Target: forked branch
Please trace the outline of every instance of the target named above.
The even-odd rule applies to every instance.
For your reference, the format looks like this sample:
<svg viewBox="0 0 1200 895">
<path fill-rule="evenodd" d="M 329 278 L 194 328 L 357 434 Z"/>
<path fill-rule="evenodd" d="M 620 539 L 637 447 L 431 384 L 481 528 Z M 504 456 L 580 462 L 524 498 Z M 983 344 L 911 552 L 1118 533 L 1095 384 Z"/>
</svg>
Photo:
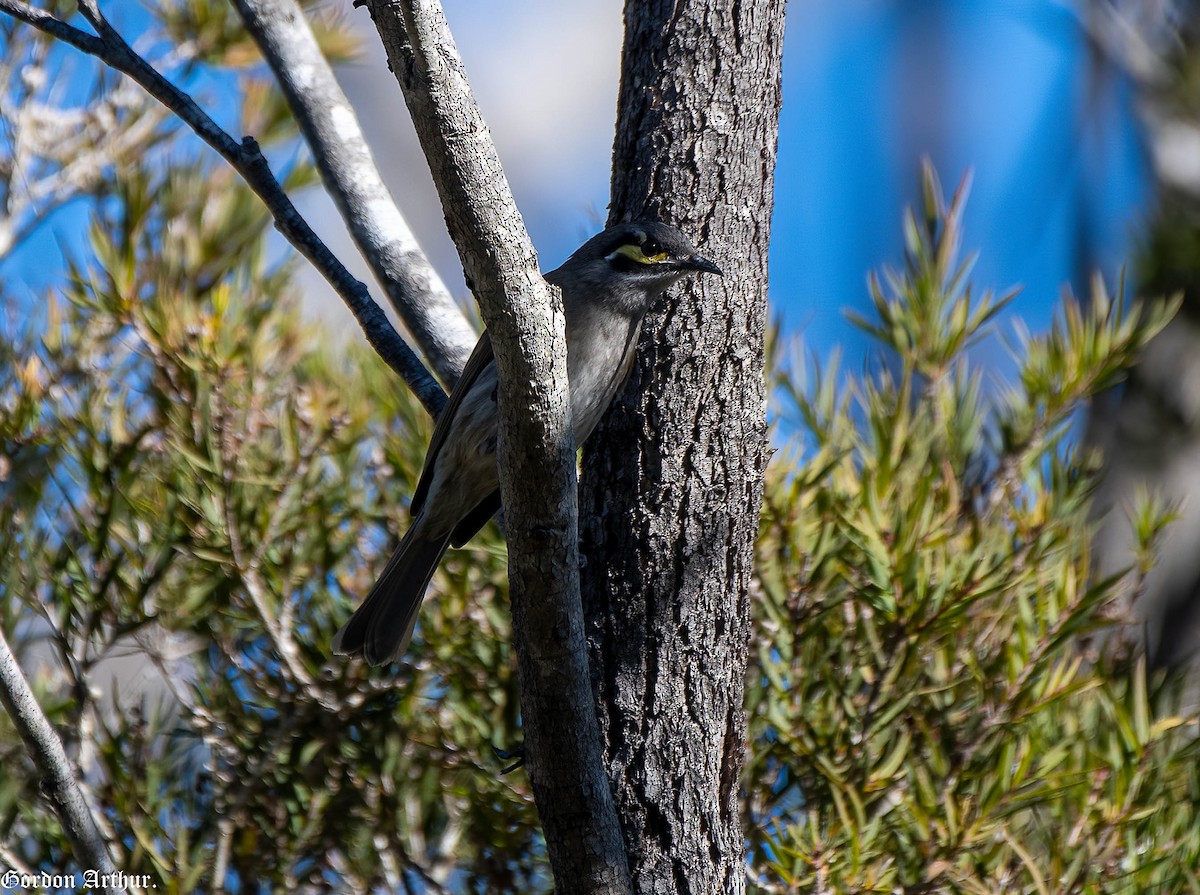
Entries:
<svg viewBox="0 0 1200 895">
<path fill-rule="evenodd" d="M 400 375 L 434 417 L 445 404 L 445 393 L 409 346 L 402 339 L 364 285 L 349 273 L 301 216 L 277 180 L 253 137 L 246 137 L 240 143 L 218 125 L 189 95 L 179 89 L 130 47 L 99 10 L 96 0 L 79 0 L 79 10 L 97 34 L 90 34 L 20 0 L 0 0 L 0 10 L 77 48 L 129 76 L 185 122 L 203 140 L 229 162 L 272 213 L 277 230 L 324 275 L 355 316 L 374 350 Z"/>
</svg>

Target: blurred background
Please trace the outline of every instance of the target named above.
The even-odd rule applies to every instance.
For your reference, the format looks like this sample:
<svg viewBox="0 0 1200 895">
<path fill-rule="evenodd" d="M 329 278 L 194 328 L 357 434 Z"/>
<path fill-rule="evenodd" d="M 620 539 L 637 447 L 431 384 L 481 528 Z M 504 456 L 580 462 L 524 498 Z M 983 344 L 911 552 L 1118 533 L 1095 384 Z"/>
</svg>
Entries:
<svg viewBox="0 0 1200 895">
<path fill-rule="evenodd" d="M 298 873 L 340 892 L 355 874 L 398 890 L 407 855 L 444 890 L 527 891 L 545 889 L 544 854 L 525 777 L 499 774 L 489 745 L 507 750 L 520 739 L 502 539 L 491 529 L 443 565 L 410 663 L 397 676 L 330 659 L 327 646 L 402 528 L 431 428 L 425 411 L 366 348 L 347 308 L 271 229 L 267 213 L 224 163 L 136 86 L 0 17 L 0 626 L 12 631 L 54 724 L 78 737 L 79 758 L 120 830 L 187 892 L 208 874 L 234 892 L 297 890 Z M 1119 871 L 1142 861 L 1192 881 L 1200 843 L 1187 793 L 1197 792 L 1194 727 L 1180 728 L 1183 749 L 1149 751 L 1175 722 L 1150 727 L 1141 655 L 1192 674 L 1200 631 L 1200 52 L 1200 0 L 790 0 L 768 294 L 784 347 L 777 373 L 804 388 L 811 369 L 869 381 L 889 359 L 845 315 L 872 317 L 866 275 L 903 261 L 903 209 L 917 204 L 921 158 L 930 158 L 947 193 L 969 175 L 963 248 L 978 251 L 973 288 L 1017 295 L 972 352 L 987 406 L 964 399 L 965 467 L 995 465 L 997 434 L 977 453 L 972 420 L 1004 418 L 1006 400 L 1046 401 L 1047 388 L 1012 388 L 1022 332 L 1045 332 L 1066 289 L 1087 299 L 1094 274 L 1147 298 L 1183 292 L 1183 308 L 1120 387 L 1099 396 L 1063 437 L 1101 448 L 1102 463 L 1061 469 L 1045 456 L 1071 453 L 1052 426 L 1025 484 L 990 491 L 1006 514 L 996 518 L 973 502 L 974 469 L 932 470 L 918 451 L 896 500 L 915 516 L 943 501 L 951 529 L 992 528 L 979 547 L 1004 567 L 985 609 L 941 613 L 927 652 L 876 646 L 912 640 L 905 613 L 885 629 L 854 576 L 864 556 L 840 508 L 873 497 L 864 466 L 802 479 L 785 451 L 769 466 L 763 541 L 792 562 L 833 529 L 842 551 L 813 570 L 766 569 L 748 691 L 752 755 L 749 808 L 763 822 L 800 815 L 793 778 L 822 798 L 828 756 L 839 756 L 833 777 L 877 781 L 877 756 L 913 763 L 924 808 L 895 810 L 894 787 L 869 786 L 898 834 L 877 834 L 879 867 L 894 867 L 902 843 L 920 889 L 930 867 L 972 868 L 981 886 L 1004 877 L 990 863 Z M 545 270 L 604 225 L 622 37 L 620 0 L 442 0 Z M 271 75 L 227 0 L 103 2 L 119 31 L 232 134 L 254 134 L 313 226 L 362 281 L 373 282 L 316 179 Z M 471 302 L 407 114 L 367 14 L 345 0 L 303 0 L 400 206 L 429 257 L 465 307 Z M 34 867 L 60 867 L 60 829 L 38 797 L 39 774 L 5 774 L 25 753 L 0 711 L 0 826 Z M 1146 492 L 1163 495 L 1176 511 L 1147 578 L 1131 546 L 1130 510 Z M 888 711 L 889 742 L 863 748 L 859 733 L 892 696 L 921 699 L 921 732 Z M 1101 654 L 1059 637 L 1095 623 L 1096 600 L 1119 621 Z M 1019 799 L 1037 859 L 993 846 Z M 1029 802 L 1030 778 L 1014 772 L 1012 741 L 1040 764 L 1042 800 Z M 982 839 L 937 822 L 949 792 L 960 801 L 945 811 L 991 828 Z M 912 546 L 939 576 L 958 539 Z M 1092 578 L 1136 566 L 1118 606 Z M 944 755 L 971 753 L 973 736 L 988 772 L 973 778 Z M 1021 734 L 993 720 L 1012 716 L 1013 692 L 1033 700 Z M 946 702 L 932 672 L 965 682 L 967 703 Z M 809 850 L 834 867 L 840 854 L 797 824 Z M 782 447 L 793 409 L 782 396 L 770 409 Z M 1181 891 L 1114 875 L 1116 891 Z M 1109 683 L 1074 662 L 1121 668 Z M 999 794 L 989 816 L 972 778 Z M 841 854 L 862 854 L 863 835 L 852 829 Z M 974 578 L 960 605 L 975 606 L 983 586 Z M 1095 511 L 1083 497 L 1097 468 Z"/>
<path fill-rule="evenodd" d="M 979 251 L 973 279 L 976 289 L 1019 293 L 974 354 L 996 394 L 1015 370 L 1010 352 L 1016 323 L 1037 332 L 1050 324 L 1063 289 L 1085 297 L 1095 273 L 1114 287 L 1124 278 L 1130 293 L 1153 297 L 1189 287 L 1198 266 L 1195 203 L 1200 185 L 1199 97 L 1192 51 L 1197 14 L 1194 4 L 1156 0 L 795 0 L 789 2 L 769 294 L 797 378 L 809 356 L 822 368 L 837 351 L 848 371 L 872 362 L 876 348 L 847 318 L 846 310 L 869 312 L 866 274 L 901 260 L 901 214 L 916 201 L 918 162 L 928 155 L 949 190 L 970 175 L 964 248 Z M 620 2 L 600 0 L 561 4 L 546 0 L 485 4 L 448 0 L 448 15 L 545 270 L 557 265 L 605 220 L 621 34 Z M 1188 497 L 1200 488 L 1200 346 L 1189 321 L 1193 302 L 1130 383 L 1097 404 L 1103 410 L 1080 422 L 1078 436 L 1105 447 L 1106 473 L 1097 504 L 1099 565 L 1109 573 L 1131 563 L 1126 513 L 1143 489 L 1160 490 L 1178 502 L 1179 518 L 1164 540 L 1163 556 L 1142 606 L 1128 608 L 1136 626 L 1144 622 L 1152 657 L 1173 665 L 1191 654 L 1198 639 L 1200 508 Z M 339 69 L 342 83 L 362 110 L 369 138 L 420 238 L 457 294 L 465 291 L 416 142 L 364 16 L 363 60 Z M 349 332 L 355 325 L 334 298 L 318 303 Z M 313 220 L 335 222 L 332 206 L 312 195 Z M 344 258 L 355 254 L 344 235 L 329 232 Z M 313 274 L 312 295 L 326 293 Z"/>
<path fill-rule="evenodd" d="M 919 159 L 928 154 L 950 189 L 970 170 L 974 180 L 967 220 L 968 243 L 981 251 L 975 280 L 983 288 L 1025 287 L 1011 309 L 1035 328 L 1045 324 L 1061 287 L 1083 287 L 1094 269 L 1114 279 L 1129 262 L 1139 232 L 1144 231 L 1153 188 L 1151 151 L 1137 110 L 1138 92 L 1124 61 L 1100 44 L 1089 4 L 1032 0 L 1002 3 L 955 0 L 855 0 L 834 4 L 802 0 L 789 4 L 770 295 L 789 332 L 820 357 L 839 344 L 853 362 L 869 347 L 844 317 L 844 308 L 864 309 L 866 272 L 900 259 L 900 213 L 914 200 Z M 621 36 L 621 4 L 608 0 L 562 4 L 536 0 L 487 6 L 450 0 L 447 13 L 546 269 L 555 266 L 604 220 Z M 375 43 L 366 34 L 364 62 L 341 68 L 340 78 L 360 106 L 381 162 L 391 169 L 398 196 L 447 277 L 454 278 L 457 266 L 416 145 Z"/>
<path fill-rule="evenodd" d="M 1011 334 L 1016 319 L 1035 332 L 1049 325 L 1061 290 L 1085 294 L 1093 272 L 1113 283 L 1124 275 L 1132 293 L 1154 295 L 1188 287 L 1196 268 L 1195 205 L 1200 183 L 1200 135 L 1192 47 L 1197 9 L 1180 0 L 792 0 L 789 6 L 769 295 L 798 374 L 806 353 L 820 364 L 839 351 L 850 370 L 869 362 L 873 347 L 846 319 L 845 310 L 867 311 L 866 274 L 901 258 L 901 213 L 914 202 L 919 159 L 930 156 L 948 191 L 969 171 L 973 185 L 965 222 L 966 248 L 980 252 L 973 279 L 977 290 L 1022 288 L 994 330 Z M 556 266 L 605 219 L 622 26 L 618 0 L 513 0 L 500 4 L 445 0 L 445 9 L 545 270 Z M 1094 417 L 1086 436 L 1107 446 L 1109 472 L 1100 506 L 1119 509 L 1135 489 L 1150 484 L 1179 499 L 1182 519 L 1172 530 L 1173 556 L 1163 566 L 1153 631 L 1195 627 L 1197 563 L 1200 516 L 1186 499 L 1200 484 L 1200 443 L 1194 436 L 1200 411 L 1200 350 L 1192 337 L 1190 304 L 1135 379 Z M 339 2 L 314 7 L 351 23 L 362 37 L 358 53 L 337 68 L 394 194 L 426 251 L 457 296 L 469 301 L 424 162 L 367 14 Z M 67 256 L 81 248 L 94 200 L 82 196 L 38 216 L 36 227 L 0 263 L 7 312 L 14 313 L 64 276 Z M 329 202 L 317 189 L 300 193 L 300 209 L 360 278 L 371 282 Z M 218 72 L 189 69 L 185 84 L 224 125 L 235 130 L 244 100 Z M 303 271 L 307 308 L 330 332 L 357 338 L 356 322 L 314 272 Z M 75 53 L 61 51 L 59 99 L 87 96 L 88 72 Z M 1014 371 L 1002 338 L 992 336 L 974 350 L 995 384 Z M 111 10 L 125 34 L 136 39 L 145 12 L 126 4 Z M 1102 555 L 1121 562 L 1123 540 L 1101 528 Z M 1173 660 L 1187 650 L 1152 633 L 1155 653 Z M 279 166 L 296 156 L 294 149 L 275 152 Z"/>
<path fill-rule="evenodd" d="M 820 357 L 839 344 L 853 362 L 868 348 L 842 311 L 865 307 L 867 272 L 900 259 L 900 214 L 914 199 L 919 159 L 928 154 L 950 190 L 969 170 L 974 178 L 966 225 L 969 245 L 980 251 L 975 281 L 984 288 L 1024 287 L 1011 310 L 1036 328 L 1045 324 L 1061 287 L 1084 287 L 1093 269 L 1114 279 L 1130 261 L 1138 236 L 1145 231 L 1154 187 L 1152 149 L 1138 112 L 1139 92 L 1123 57 L 1099 43 L 1093 3 L 1046 0 L 848 0 L 839 4 L 798 0 L 789 4 L 770 295 L 789 332 Z M 445 0 L 448 17 L 545 269 L 555 267 L 605 219 L 622 27 L 621 4 L 612 0 L 515 0 L 501 4 Z M 338 66 L 339 78 L 357 107 L 378 160 L 417 236 L 455 292 L 465 298 L 461 275 L 425 165 L 368 16 L 339 4 L 315 4 L 349 18 L 362 35 L 359 60 Z M 34 290 L 61 274 L 61 258 L 89 213 L 82 203 L 51 216 L 25 250 L 6 259 L 0 272 Z M 366 281 L 370 281 L 329 201 L 312 189 L 300 201 L 314 225 Z M 312 308 L 347 333 L 357 332 L 355 322 L 318 277 L 311 275 Z M 195 85 L 208 109 L 232 126 L 239 106 L 207 72 Z M 137 34 L 137 12 L 119 9 L 128 34 Z"/>
</svg>

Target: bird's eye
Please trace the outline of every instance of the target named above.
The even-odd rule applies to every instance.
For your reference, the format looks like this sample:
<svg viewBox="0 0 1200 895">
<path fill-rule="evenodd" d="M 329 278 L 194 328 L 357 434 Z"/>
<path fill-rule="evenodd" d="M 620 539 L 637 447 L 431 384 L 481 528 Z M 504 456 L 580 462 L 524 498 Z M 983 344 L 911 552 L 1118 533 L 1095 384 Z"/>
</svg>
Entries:
<svg viewBox="0 0 1200 895">
<path fill-rule="evenodd" d="M 605 257 L 609 262 L 617 262 L 623 259 L 629 259 L 623 262 L 627 264 L 631 261 L 641 265 L 653 265 L 667 260 L 667 254 L 656 242 L 646 239 L 642 244 L 627 243 L 622 245 Z"/>
</svg>

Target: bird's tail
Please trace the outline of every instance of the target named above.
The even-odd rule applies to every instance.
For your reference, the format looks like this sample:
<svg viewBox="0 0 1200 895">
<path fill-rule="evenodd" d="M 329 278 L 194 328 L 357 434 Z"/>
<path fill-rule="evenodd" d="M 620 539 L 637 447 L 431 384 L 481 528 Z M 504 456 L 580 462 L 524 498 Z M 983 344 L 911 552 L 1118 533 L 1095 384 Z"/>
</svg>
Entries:
<svg viewBox="0 0 1200 895">
<path fill-rule="evenodd" d="M 392 555 L 378 580 L 363 602 L 347 622 L 337 633 L 333 641 L 333 652 L 346 655 L 361 655 L 370 665 L 381 665 L 400 660 L 410 641 L 425 591 L 448 545 L 449 537 L 428 536 L 419 522 L 413 524 Z"/>
</svg>

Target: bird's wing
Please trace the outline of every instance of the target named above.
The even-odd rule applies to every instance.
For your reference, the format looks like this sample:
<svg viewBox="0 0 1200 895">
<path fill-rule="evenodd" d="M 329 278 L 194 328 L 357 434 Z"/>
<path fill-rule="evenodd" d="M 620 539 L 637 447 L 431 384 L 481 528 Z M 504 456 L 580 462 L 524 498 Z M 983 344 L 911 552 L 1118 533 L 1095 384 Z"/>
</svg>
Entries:
<svg viewBox="0 0 1200 895">
<path fill-rule="evenodd" d="M 502 504 L 499 489 L 495 489 L 458 522 L 450 536 L 450 545 L 454 547 L 461 547 L 475 535 L 496 513 L 500 509 Z"/>
<path fill-rule="evenodd" d="M 410 505 L 411 514 L 415 516 L 421 511 L 428 493 L 438 456 L 465 395 L 469 392 L 485 368 L 492 363 L 494 358 L 489 336 L 486 330 L 481 336 L 466 363 L 458 381 L 437 421 L 426 455 L 423 469 Z"/>
</svg>

